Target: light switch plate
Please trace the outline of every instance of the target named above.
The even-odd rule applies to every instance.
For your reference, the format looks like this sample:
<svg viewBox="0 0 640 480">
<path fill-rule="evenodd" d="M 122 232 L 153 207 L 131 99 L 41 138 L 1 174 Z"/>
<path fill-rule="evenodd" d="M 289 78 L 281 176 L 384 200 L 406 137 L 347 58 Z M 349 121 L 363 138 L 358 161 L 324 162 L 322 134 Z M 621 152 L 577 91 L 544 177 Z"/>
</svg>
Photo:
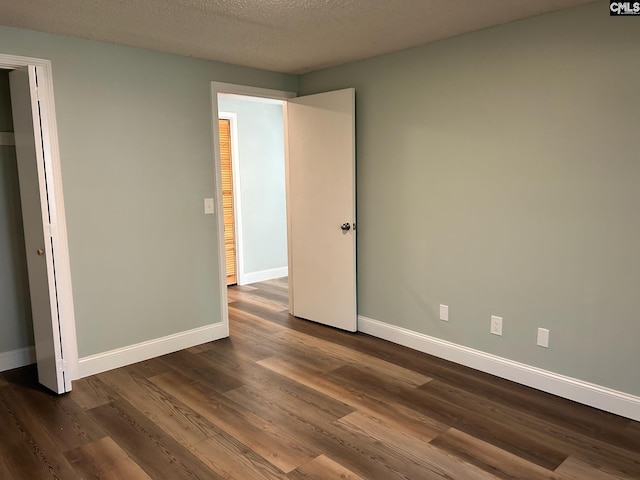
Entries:
<svg viewBox="0 0 640 480">
<path fill-rule="evenodd" d="M 549 330 L 544 328 L 538 328 L 537 341 L 537 345 L 546 348 L 550 347 L 549 346 Z"/>
<path fill-rule="evenodd" d="M 449 307 L 446 305 L 442 305 L 441 303 L 440 308 L 440 320 L 444 321 L 448 321 L 449 319 Z"/>
<path fill-rule="evenodd" d="M 205 198 L 204 201 L 204 213 L 207 214 L 213 214 L 215 213 L 214 200 L 213 198 Z"/>
</svg>

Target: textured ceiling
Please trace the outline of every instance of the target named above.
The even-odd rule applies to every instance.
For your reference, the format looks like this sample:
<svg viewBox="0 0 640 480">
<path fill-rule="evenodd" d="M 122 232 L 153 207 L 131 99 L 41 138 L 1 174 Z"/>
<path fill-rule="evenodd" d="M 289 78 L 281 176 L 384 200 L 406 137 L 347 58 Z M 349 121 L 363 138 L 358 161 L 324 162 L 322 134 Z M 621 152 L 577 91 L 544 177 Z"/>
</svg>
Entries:
<svg viewBox="0 0 640 480">
<path fill-rule="evenodd" d="M 471 31 L 589 2 L 593 0 L 0 0 L 0 24 L 97 40 L 283 72 L 301 73 L 394 51 Z"/>
</svg>

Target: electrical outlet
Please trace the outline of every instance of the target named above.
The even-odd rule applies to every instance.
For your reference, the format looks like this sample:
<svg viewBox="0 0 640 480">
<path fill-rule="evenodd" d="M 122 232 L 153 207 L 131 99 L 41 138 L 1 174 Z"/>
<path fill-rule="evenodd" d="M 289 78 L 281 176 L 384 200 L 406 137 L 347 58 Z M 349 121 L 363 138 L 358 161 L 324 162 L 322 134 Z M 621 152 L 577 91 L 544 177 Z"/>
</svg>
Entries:
<svg viewBox="0 0 640 480">
<path fill-rule="evenodd" d="M 492 315 L 491 318 L 490 329 L 490 333 L 495 335 L 502 336 L 502 332 L 503 318 L 501 317 L 496 316 Z"/>
<path fill-rule="evenodd" d="M 449 319 L 449 307 L 446 305 L 442 305 L 441 303 L 440 308 L 440 320 L 444 321 L 448 321 Z"/>
<path fill-rule="evenodd" d="M 550 347 L 549 346 L 549 330 L 544 328 L 538 328 L 537 341 L 537 345 L 546 348 Z"/>
</svg>

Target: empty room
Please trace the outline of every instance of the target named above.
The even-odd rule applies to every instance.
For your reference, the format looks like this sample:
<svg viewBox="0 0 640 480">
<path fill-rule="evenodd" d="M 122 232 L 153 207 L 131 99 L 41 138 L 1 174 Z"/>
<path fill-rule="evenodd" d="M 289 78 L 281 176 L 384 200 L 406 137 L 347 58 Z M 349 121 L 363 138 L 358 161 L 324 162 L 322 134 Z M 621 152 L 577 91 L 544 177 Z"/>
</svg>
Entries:
<svg viewBox="0 0 640 480">
<path fill-rule="evenodd" d="M 640 479 L 640 188 L 640 3 L 580 0 L 235 1 L 196 0 L 167 1 L 38 0 L 0 3 L 0 479 L 322 479 Z"/>
</svg>

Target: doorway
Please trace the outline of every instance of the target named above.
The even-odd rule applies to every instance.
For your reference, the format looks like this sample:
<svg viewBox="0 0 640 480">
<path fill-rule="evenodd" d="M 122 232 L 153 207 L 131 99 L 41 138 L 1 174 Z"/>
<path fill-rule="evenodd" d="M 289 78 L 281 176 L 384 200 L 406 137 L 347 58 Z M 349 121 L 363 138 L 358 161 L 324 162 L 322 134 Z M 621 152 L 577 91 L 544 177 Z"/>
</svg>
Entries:
<svg viewBox="0 0 640 480">
<path fill-rule="evenodd" d="M 245 285 L 288 276 L 286 195 L 283 108 L 282 101 L 246 96 L 220 94 L 218 101 L 220 110 L 218 123 L 219 127 L 223 211 L 228 283 L 236 265 L 236 284 Z"/>
<path fill-rule="evenodd" d="M 37 361 L 39 382 L 56 393 L 71 391 L 71 380 L 76 376 L 77 350 L 69 265 L 65 217 L 50 62 L 46 60 L 0 54 L 0 69 L 10 72 L 11 115 L 15 132 L 11 156 L 16 160 L 18 173 L 20 206 L 22 213 L 26 263 L 28 272 L 32 322 L 34 334 L 35 356 L 31 348 L 21 349 L 26 354 L 16 359 L 15 367 L 25 365 Z M 11 132 L 3 132 L 4 144 L 10 137 Z"/>
<path fill-rule="evenodd" d="M 234 302 L 236 294 L 244 292 L 251 298 L 250 291 L 267 282 L 276 280 L 282 296 L 283 284 L 285 298 L 288 270 L 284 120 L 283 100 L 241 95 L 218 94 L 219 113 L 218 118 L 222 197 L 227 286 L 236 285 L 227 292 L 228 301 Z"/>
<path fill-rule="evenodd" d="M 226 95 L 233 97 L 243 96 L 256 97 L 262 101 L 283 100 L 283 119 L 284 129 L 288 305 L 289 314 L 348 331 L 357 331 L 355 203 L 355 90 L 351 88 L 294 98 L 294 93 L 212 82 L 213 139 L 215 156 L 218 247 L 218 256 L 221 267 L 226 263 L 224 233 L 220 146 L 220 135 L 217 127 L 221 98 Z M 228 336 L 229 309 L 225 269 L 219 268 L 221 317 Z"/>
</svg>

